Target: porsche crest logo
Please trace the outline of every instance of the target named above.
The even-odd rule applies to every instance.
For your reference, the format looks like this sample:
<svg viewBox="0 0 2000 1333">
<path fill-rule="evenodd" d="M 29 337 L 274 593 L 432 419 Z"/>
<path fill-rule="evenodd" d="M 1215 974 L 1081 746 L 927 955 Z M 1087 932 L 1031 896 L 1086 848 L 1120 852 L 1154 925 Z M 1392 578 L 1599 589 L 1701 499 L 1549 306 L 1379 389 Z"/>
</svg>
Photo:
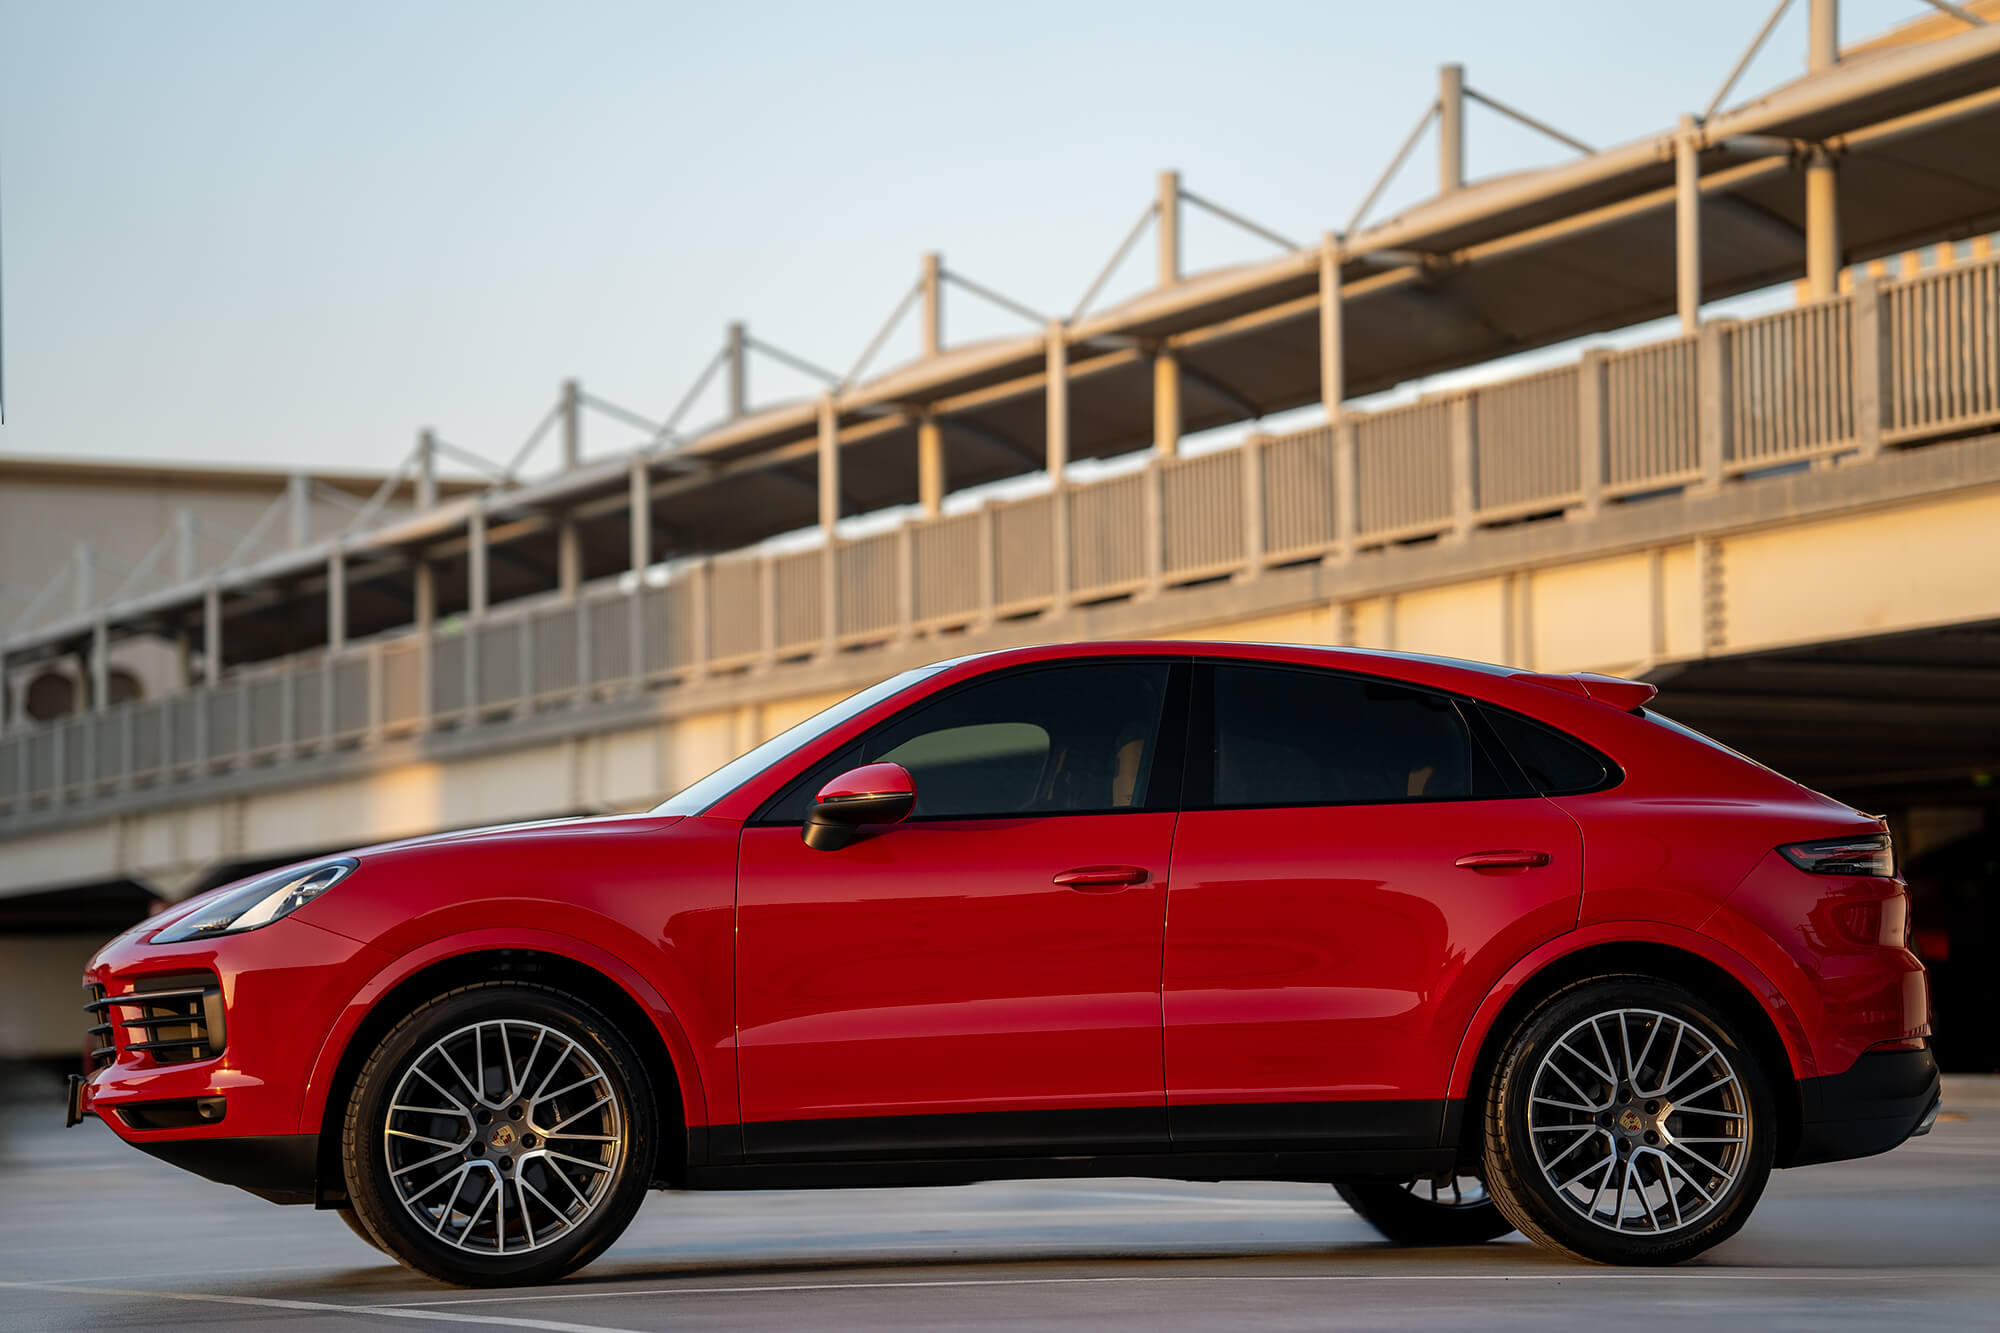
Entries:
<svg viewBox="0 0 2000 1333">
<path fill-rule="evenodd" d="M 1621 1113 L 1618 1119 L 1619 1126 L 1628 1133 L 1637 1133 L 1641 1131 L 1644 1124 L 1643 1119 L 1637 1110 L 1629 1108 Z"/>
<path fill-rule="evenodd" d="M 490 1137 L 490 1142 L 493 1147 L 501 1149 L 509 1148 L 517 1142 L 518 1136 L 511 1125 L 503 1123 L 494 1130 Z"/>
</svg>

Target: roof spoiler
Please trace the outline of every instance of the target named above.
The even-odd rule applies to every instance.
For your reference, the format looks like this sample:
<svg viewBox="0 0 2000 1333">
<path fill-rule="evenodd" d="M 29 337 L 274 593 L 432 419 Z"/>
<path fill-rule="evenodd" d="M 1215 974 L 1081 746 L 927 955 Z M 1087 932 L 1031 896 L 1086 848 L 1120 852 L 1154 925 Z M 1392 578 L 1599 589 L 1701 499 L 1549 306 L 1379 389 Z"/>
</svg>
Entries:
<svg viewBox="0 0 2000 1333">
<path fill-rule="evenodd" d="M 1519 672 L 1509 678 L 1525 681 L 1609 704 L 1623 711 L 1633 711 L 1650 702 L 1658 693 L 1658 687 L 1649 683 L 1589 672 L 1563 674 Z"/>
</svg>

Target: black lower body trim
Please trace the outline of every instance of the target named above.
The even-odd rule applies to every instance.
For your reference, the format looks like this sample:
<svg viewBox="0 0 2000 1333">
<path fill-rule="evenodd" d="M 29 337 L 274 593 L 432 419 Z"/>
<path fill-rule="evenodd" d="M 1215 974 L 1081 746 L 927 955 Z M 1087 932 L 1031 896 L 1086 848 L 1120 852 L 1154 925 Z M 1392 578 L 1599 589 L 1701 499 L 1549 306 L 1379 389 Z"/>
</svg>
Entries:
<svg viewBox="0 0 2000 1333">
<path fill-rule="evenodd" d="M 1364 1179 L 1406 1180 L 1453 1169 L 1454 1148 L 1426 1148 L 1309 1152 L 1154 1152 L 821 1162 L 753 1163 L 689 1168 L 687 1188 L 717 1190 L 840 1188 L 874 1188 L 965 1184 L 999 1180 L 1134 1177 L 1191 1181 L 1256 1180 L 1324 1183 Z"/>
<path fill-rule="evenodd" d="M 1177 1151 L 1296 1151 L 1429 1148 L 1443 1145 L 1447 1102 L 1439 1100 L 1373 1100 L 1177 1106 L 1170 1113 L 1171 1139 Z"/>
<path fill-rule="evenodd" d="M 319 1135 L 313 1134 L 167 1140 L 131 1141 L 131 1145 L 173 1165 L 220 1183 L 233 1185 L 278 1204 L 313 1204 Z"/>
<path fill-rule="evenodd" d="M 1105 1108 L 841 1118 L 747 1123 L 742 1126 L 745 1155 L 753 1162 L 925 1159 L 962 1155 L 983 1157 L 1030 1156 L 1066 1149 L 1095 1153 L 1169 1149 L 1165 1106 L 1129 1108 Z"/>
<path fill-rule="evenodd" d="M 1846 1073 L 1800 1081 L 1801 1133 L 1797 1149 L 1781 1166 L 1796 1166 L 1876 1155 L 1894 1148 L 1916 1133 L 1940 1098 L 1941 1081 L 1933 1053 L 1926 1049 L 1913 1051 L 1884 1051 L 1863 1054 Z"/>
<path fill-rule="evenodd" d="M 984 1180 L 1132 1176 L 1195 1180 L 1254 1179 L 1325 1181 L 1378 1177 L 1403 1179 L 1453 1168 L 1462 1103 L 1440 1099 L 1127 1108 L 815 1119 L 713 1126 L 689 1132 L 689 1188 L 833 1188 L 958 1183 Z"/>
</svg>

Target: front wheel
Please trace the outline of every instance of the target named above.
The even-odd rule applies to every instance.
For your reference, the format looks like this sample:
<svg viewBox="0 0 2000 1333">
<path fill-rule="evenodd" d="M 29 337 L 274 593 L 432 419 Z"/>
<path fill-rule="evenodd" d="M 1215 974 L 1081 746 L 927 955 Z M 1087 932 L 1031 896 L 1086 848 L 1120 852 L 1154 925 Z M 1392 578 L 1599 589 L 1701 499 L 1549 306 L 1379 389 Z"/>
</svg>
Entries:
<svg viewBox="0 0 2000 1333">
<path fill-rule="evenodd" d="M 1358 1181 L 1335 1184 L 1339 1195 L 1366 1221 L 1390 1241 L 1405 1247 L 1431 1247 L 1481 1244 L 1506 1235 L 1516 1228 L 1494 1205 L 1481 1180 L 1474 1176 L 1422 1177 L 1408 1182 Z"/>
<path fill-rule="evenodd" d="M 634 1215 L 651 1180 L 657 1136 L 654 1097 L 636 1052 L 605 1017 L 579 999 L 544 987 L 510 982 L 467 986 L 424 1004 L 385 1035 L 362 1070 L 349 1103 L 343 1145 L 346 1186 L 363 1232 L 406 1266 L 449 1283 L 490 1287 L 550 1281 L 591 1262 L 615 1240 Z"/>
<path fill-rule="evenodd" d="M 1578 983 L 1557 994 L 1528 1016 L 1508 1039 L 1489 1093 L 1483 1125 L 1486 1179 L 1498 1207 L 1527 1237 L 1572 1257 L 1608 1264 L 1667 1265 L 1692 1258 L 1733 1235 L 1743 1226 L 1765 1187 L 1773 1160 L 1777 1125 L 1768 1082 L 1751 1047 L 1726 1010 L 1677 984 L 1640 976 L 1606 976 Z"/>
</svg>

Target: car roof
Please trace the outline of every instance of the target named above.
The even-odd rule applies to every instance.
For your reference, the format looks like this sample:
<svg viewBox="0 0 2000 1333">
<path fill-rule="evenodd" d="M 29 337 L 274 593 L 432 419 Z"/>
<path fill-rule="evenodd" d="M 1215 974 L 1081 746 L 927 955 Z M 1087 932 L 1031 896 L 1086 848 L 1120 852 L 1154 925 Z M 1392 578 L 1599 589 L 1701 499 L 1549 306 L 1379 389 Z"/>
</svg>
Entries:
<svg viewBox="0 0 2000 1333">
<path fill-rule="evenodd" d="M 1472 673 L 1493 679 L 1528 674 L 1524 669 L 1446 656 L 1381 649 L 1278 642 L 1150 639 L 1061 642 L 991 650 L 942 661 L 937 666 L 951 669 L 976 663 L 979 672 L 1006 665 L 1107 656 L 1190 656 L 1265 661 L 1287 661 L 1326 667 L 1338 667 L 1414 679 L 1431 677 L 1432 673 Z"/>
</svg>

